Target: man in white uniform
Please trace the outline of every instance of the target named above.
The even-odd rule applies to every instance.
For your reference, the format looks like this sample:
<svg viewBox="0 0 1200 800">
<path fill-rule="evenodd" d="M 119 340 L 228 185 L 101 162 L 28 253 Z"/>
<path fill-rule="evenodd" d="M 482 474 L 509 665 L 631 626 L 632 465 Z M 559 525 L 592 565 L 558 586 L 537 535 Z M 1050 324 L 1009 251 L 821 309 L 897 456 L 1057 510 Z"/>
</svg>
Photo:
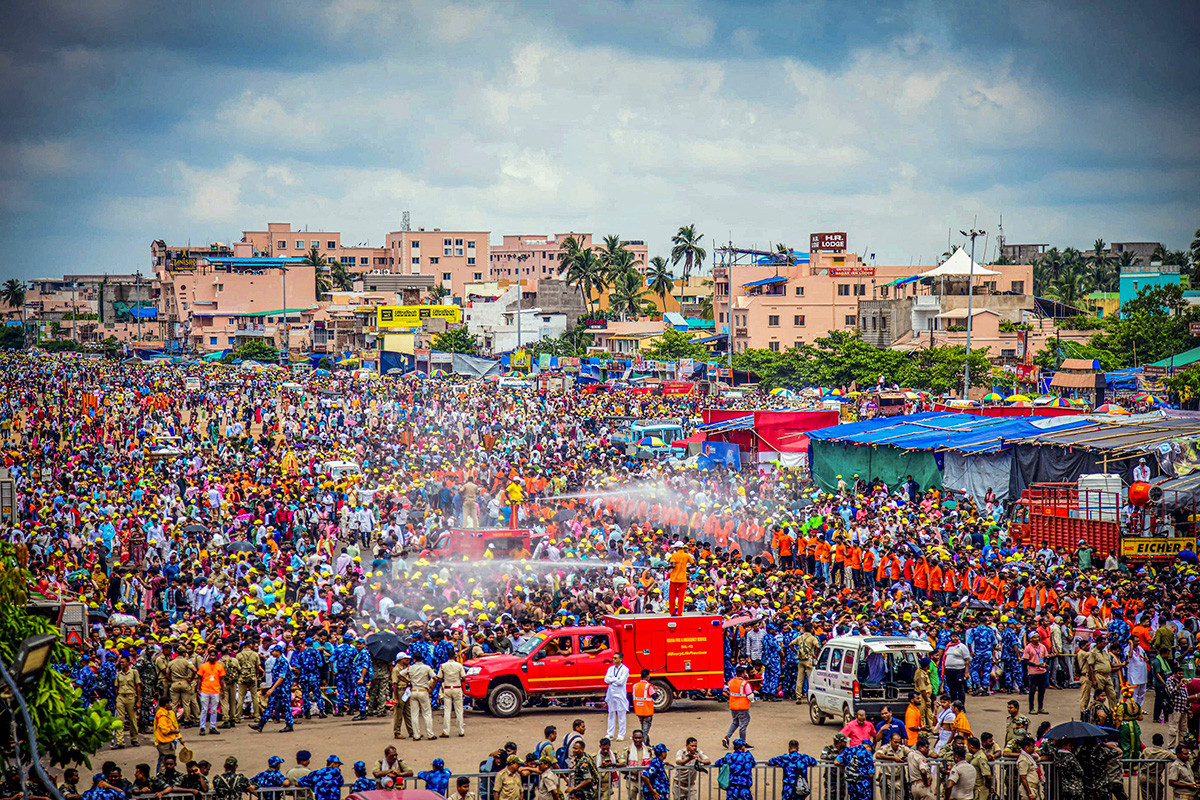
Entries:
<svg viewBox="0 0 1200 800">
<path fill-rule="evenodd" d="M 612 739 L 615 731 L 617 741 L 624 740 L 626 731 L 626 720 L 628 709 L 628 691 L 627 686 L 630 675 L 628 667 L 623 664 L 623 656 L 619 653 L 614 653 L 614 662 L 606 671 L 604 680 L 607 686 L 605 698 L 608 710 L 607 737 Z"/>
</svg>

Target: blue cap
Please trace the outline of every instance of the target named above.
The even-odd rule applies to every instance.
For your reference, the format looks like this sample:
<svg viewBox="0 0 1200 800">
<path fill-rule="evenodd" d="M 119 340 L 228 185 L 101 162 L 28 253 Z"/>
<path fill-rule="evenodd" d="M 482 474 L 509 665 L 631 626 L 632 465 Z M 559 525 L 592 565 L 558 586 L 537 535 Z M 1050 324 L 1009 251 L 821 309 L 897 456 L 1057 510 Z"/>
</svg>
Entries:
<svg viewBox="0 0 1200 800">
<path fill-rule="evenodd" d="M 660 743 L 653 746 L 653 752 L 657 754 L 665 753 L 668 751 L 668 747 L 664 744 Z"/>
<path fill-rule="evenodd" d="M 743 738 L 738 738 L 733 741 L 734 747 L 743 747 L 749 749 L 754 749 L 750 746 L 746 742 Z"/>
<path fill-rule="evenodd" d="M 309 645 L 313 644 L 314 640 L 310 637 L 306 637 L 305 639 L 305 643 Z"/>
<path fill-rule="evenodd" d="M 283 649 L 283 645 L 276 643 L 269 648 L 269 652 L 273 652 L 278 651 L 282 652 L 284 648 Z"/>
<path fill-rule="evenodd" d="M 284 759 L 278 756 L 273 756 L 268 759 L 268 765 L 271 767 L 276 767 L 283 763 Z"/>
<path fill-rule="evenodd" d="M 349 641 L 354 638 L 354 634 L 350 632 L 345 632 L 342 637 L 344 641 Z"/>
<path fill-rule="evenodd" d="M 360 760 L 355 762 L 353 766 L 355 771 L 365 771 L 366 767 L 365 762 Z"/>
<path fill-rule="evenodd" d="M 333 763 L 342 764 L 339 757 L 335 754 L 331 754 L 327 759 L 327 763 L 331 764 Z"/>
<path fill-rule="evenodd" d="M 297 761 L 311 760 L 311 753 L 306 750 L 301 750 L 297 752 L 296 757 Z"/>
<path fill-rule="evenodd" d="M 434 769 L 440 769 L 444 768 L 444 760 L 441 758 L 437 758 L 433 760 L 432 765 Z"/>
</svg>

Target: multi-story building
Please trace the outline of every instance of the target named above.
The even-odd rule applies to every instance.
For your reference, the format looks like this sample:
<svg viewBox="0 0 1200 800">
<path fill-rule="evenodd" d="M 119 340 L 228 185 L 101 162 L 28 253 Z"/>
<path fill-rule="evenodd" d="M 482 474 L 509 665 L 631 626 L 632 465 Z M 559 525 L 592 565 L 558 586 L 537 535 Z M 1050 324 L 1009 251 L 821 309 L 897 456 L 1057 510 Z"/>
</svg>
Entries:
<svg viewBox="0 0 1200 800">
<path fill-rule="evenodd" d="M 394 271 L 403 274 L 433 275 L 436 283 L 446 288 L 452 297 L 463 298 L 466 284 L 490 279 L 490 233 L 486 231 L 444 231 L 439 228 L 428 230 L 420 228 L 409 231 L 394 231 L 387 234 L 385 248 L 389 258 L 395 261 Z"/>
<path fill-rule="evenodd" d="M 537 292 L 537 281 L 556 277 L 560 271 L 559 256 L 562 244 L 569 237 L 574 237 L 583 249 L 602 248 L 602 243 L 595 240 L 593 234 L 572 232 L 546 235 L 503 235 L 501 244 L 491 247 L 492 278 L 496 280 L 521 278 L 525 292 Z M 633 255 L 635 268 L 644 275 L 648 262 L 648 248 L 644 240 L 622 240 L 621 244 Z"/>
<path fill-rule="evenodd" d="M 966 304 L 965 285 L 961 290 L 961 301 L 951 298 L 947 282 L 922 281 L 919 276 L 934 267 L 887 266 L 864 263 L 858 255 L 842 250 L 812 252 L 809 263 L 778 264 L 759 258 L 745 263 L 713 267 L 714 311 L 718 333 L 728 333 L 730 322 L 730 286 L 732 282 L 732 341 L 735 352 L 751 348 L 782 350 L 826 336 L 831 331 L 855 332 L 870 328 L 872 316 L 863 322 L 860 317 L 860 303 L 877 299 L 887 309 L 897 302 L 912 299 L 909 323 L 910 329 L 925 330 L 938 314 Z M 1025 264 L 981 269 L 974 278 L 976 295 L 984 293 L 996 301 L 1028 306 L 1032 301 L 1025 292 L 1032 287 L 1032 268 Z M 878 338 L 880 344 L 895 331 L 894 325 Z"/>
<path fill-rule="evenodd" d="M 253 252 L 245 255 L 263 255 L 282 258 L 291 257 L 304 258 L 314 248 L 329 262 L 338 261 L 354 274 L 365 273 L 373 270 L 396 271 L 394 256 L 381 247 L 372 247 L 365 244 L 345 245 L 342 241 L 342 233 L 333 231 L 292 231 L 290 223 L 268 223 L 267 231 L 243 231 L 242 242 L 253 246 Z"/>
</svg>

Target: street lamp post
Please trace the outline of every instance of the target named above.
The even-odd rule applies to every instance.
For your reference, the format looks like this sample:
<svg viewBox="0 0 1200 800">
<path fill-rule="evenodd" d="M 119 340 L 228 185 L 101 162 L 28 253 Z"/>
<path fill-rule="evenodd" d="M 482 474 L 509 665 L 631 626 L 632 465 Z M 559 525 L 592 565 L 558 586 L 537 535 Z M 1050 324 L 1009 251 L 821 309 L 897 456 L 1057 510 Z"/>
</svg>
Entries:
<svg viewBox="0 0 1200 800">
<path fill-rule="evenodd" d="M 970 371 L 971 337 L 973 325 L 973 282 L 975 261 L 974 256 L 975 242 L 976 238 L 985 234 L 985 230 L 973 228 L 969 231 L 959 231 L 963 236 L 970 238 L 971 244 L 968 289 L 968 308 L 965 365 L 963 399 L 967 401 L 970 385 Z"/>
<path fill-rule="evenodd" d="M 30 768 L 37 773 L 50 797 L 56 800 L 63 800 L 62 796 L 46 773 L 42 764 L 37 739 L 37 732 L 31 719 L 23 692 L 34 687 L 41 673 L 49 663 L 50 655 L 57 637 L 53 634 L 38 634 L 19 643 L 13 663 L 7 667 L 0 661 L 0 678 L 6 691 L 0 691 L 0 706 L 9 713 L 12 723 L 14 755 L 17 763 L 23 798 L 29 800 L 28 772 Z M 29 751 L 28 767 L 24 762 L 21 743 L 18 739 L 16 726 L 19 711 L 20 720 L 24 723 Z"/>
</svg>

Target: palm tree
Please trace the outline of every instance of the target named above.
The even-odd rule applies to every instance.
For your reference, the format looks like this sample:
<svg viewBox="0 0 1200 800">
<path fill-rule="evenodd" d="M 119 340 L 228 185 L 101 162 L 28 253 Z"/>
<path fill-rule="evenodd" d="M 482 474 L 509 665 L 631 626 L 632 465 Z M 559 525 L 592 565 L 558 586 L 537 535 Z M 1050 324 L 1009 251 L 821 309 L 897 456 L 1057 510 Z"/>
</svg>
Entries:
<svg viewBox="0 0 1200 800">
<path fill-rule="evenodd" d="M 795 266 L 796 260 L 790 247 L 783 243 L 778 243 L 775 248 L 776 254 L 783 257 L 781 259 L 777 259 L 775 263 L 780 266 Z"/>
<path fill-rule="evenodd" d="M 347 291 L 353 289 L 353 276 L 339 260 L 335 260 L 330 263 L 330 277 L 333 286 L 340 290 Z"/>
<path fill-rule="evenodd" d="M 1191 261 L 1194 266 L 1200 265 L 1200 227 L 1194 232 L 1194 237 L 1189 246 L 1189 253 Z"/>
<path fill-rule="evenodd" d="M 569 235 L 560 243 L 559 250 L 557 257 L 560 264 L 560 274 L 567 271 L 572 261 L 576 260 L 583 251 L 580 240 L 573 235 Z"/>
<path fill-rule="evenodd" d="M 662 302 L 662 306 L 664 313 L 666 308 L 665 298 L 673 290 L 675 279 L 667 260 L 659 255 L 651 258 L 646 277 L 650 292 L 659 296 Z"/>
<path fill-rule="evenodd" d="M 1045 289 L 1044 296 L 1047 298 L 1069 306 L 1076 306 L 1086 292 L 1086 276 L 1076 270 L 1062 273 L 1057 280 Z"/>
<path fill-rule="evenodd" d="M 310 265 L 316 267 L 327 267 L 327 260 L 319 252 L 317 247 L 313 245 L 303 258 L 303 264 Z"/>
<path fill-rule="evenodd" d="M 695 224 L 679 227 L 677 234 L 672 237 L 671 264 L 676 265 L 681 261 L 685 262 L 682 277 L 686 281 L 692 270 L 702 265 L 707 255 L 707 251 L 700 245 L 703 235 L 697 232 Z"/>
<path fill-rule="evenodd" d="M 609 296 L 609 310 L 620 315 L 623 321 L 627 314 L 637 317 L 642 313 L 644 299 L 648 293 L 645 287 L 643 276 L 633 268 L 614 280 Z"/>
<path fill-rule="evenodd" d="M 1051 247 L 1037 259 L 1034 265 L 1034 285 L 1035 293 L 1039 295 L 1044 294 L 1048 286 L 1057 281 L 1063 271 L 1064 263 L 1061 252 L 1055 247 Z"/>
<path fill-rule="evenodd" d="M 303 258 L 302 264 L 314 266 L 314 288 L 318 299 L 331 290 L 332 286 L 326 275 L 328 271 L 327 260 L 319 252 L 317 247 L 313 245 Z"/>
<path fill-rule="evenodd" d="M 712 320 L 714 317 L 714 312 L 713 299 L 710 294 L 702 299 L 700 306 L 700 318 L 707 320 Z"/>
<path fill-rule="evenodd" d="M 1086 260 L 1090 278 L 1096 291 L 1106 292 L 1112 290 L 1116 277 L 1113 267 L 1116 260 L 1112 254 L 1107 251 L 1104 239 L 1098 239 L 1093 243 L 1094 254 Z"/>
<path fill-rule="evenodd" d="M 593 293 L 598 289 L 603 289 L 605 285 L 603 268 L 595 252 L 590 249 L 581 249 L 565 264 L 564 279 L 568 284 L 576 286 L 580 290 L 586 306 L 591 311 L 593 303 Z"/>
<path fill-rule="evenodd" d="M 450 290 L 442 283 L 438 283 L 430 292 L 431 299 L 436 303 L 450 294 Z"/>
<path fill-rule="evenodd" d="M 1125 250 L 1120 255 L 1117 265 L 1120 267 L 1127 267 L 1141 264 L 1141 259 L 1131 250 Z"/>
<path fill-rule="evenodd" d="M 314 289 L 318 300 L 324 295 L 330 292 L 332 287 L 330 281 L 322 271 L 319 269 L 314 271 Z"/>
<path fill-rule="evenodd" d="M 626 248 L 618 235 L 609 235 L 604 237 L 604 246 L 596 253 L 604 272 L 603 286 L 613 286 L 627 272 L 641 262 Z"/>
<path fill-rule="evenodd" d="M 15 278 L 9 278 L 0 288 L 0 299 L 10 308 L 20 308 L 22 325 L 22 341 L 24 341 L 25 323 L 25 310 L 26 288 L 23 282 Z"/>
</svg>

